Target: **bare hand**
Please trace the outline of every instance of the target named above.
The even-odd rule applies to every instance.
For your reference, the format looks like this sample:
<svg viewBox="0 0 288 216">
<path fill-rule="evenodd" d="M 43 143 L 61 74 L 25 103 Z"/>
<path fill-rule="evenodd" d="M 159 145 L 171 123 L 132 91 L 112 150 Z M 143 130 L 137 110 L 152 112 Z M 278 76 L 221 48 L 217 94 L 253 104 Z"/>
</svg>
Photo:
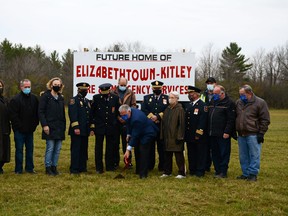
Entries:
<svg viewBox="0 0 288 216">
<path fill-rule="evenodd" d="M 129 158 L 130 152 L 131 151 L 127 150 L 126 151 L 124 155 L 124 158 Z"/>
<path fill-rule="evenodd" d="M 126 142 L 128 143 L 131 137 L 132 136 L 128 135 L 126 137 Z"/>
<path fill-rule="evenodd" d="M 151 118 L 152 121 L 154 122 L 158 120 L 157 116 L 155 115 L 154 114 Z"/>
<path fill-rule="evenodd" d="M 227 139 L 231 136 L 229 134 L 225 133 L 224 132 L 223 137 L 225 139 Z"/>
<path fill-rule="evenodd" d="M 80 129 L 74 129 L 75 136 L 76 135 L 80 135 Z"/>
<path fill-rule="evenodd" d="M 49 135 L 50 131 L 49 126 L 44 126 L 43 129 L 44 133 L 48 135 Z"/>
</svg>

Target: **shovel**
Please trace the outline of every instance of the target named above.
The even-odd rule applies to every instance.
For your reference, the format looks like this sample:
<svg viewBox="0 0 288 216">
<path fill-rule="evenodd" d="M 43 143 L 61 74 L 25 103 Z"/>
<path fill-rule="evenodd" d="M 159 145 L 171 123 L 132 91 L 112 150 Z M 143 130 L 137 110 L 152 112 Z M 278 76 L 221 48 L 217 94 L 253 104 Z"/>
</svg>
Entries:
<svg viewBox="0 0 288 216">
<path fill-rule="evenodd" d="M 124 161 L 125 165 L 121 172 L 117 175 L 113 178 L 115 179 L 125 179 L 126 171 L 129 167 L 130 162 L 131 164 L 132 155 L 130 154 L 128 158 L 124 158 Z"/>
</svg>

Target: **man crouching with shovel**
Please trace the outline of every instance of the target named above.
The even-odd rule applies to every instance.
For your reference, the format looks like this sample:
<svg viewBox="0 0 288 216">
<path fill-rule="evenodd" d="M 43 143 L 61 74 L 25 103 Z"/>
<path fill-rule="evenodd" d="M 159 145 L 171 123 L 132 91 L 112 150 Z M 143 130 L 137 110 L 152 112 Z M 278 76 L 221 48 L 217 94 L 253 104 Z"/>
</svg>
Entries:
<svg viewBox="0 0 288 216">
<path fill-rule="evenodd" d="M 127 132 L 127 141 L 128 143 L 126 151 L 124 155 L 124 161 L 129 159 L 130 153 L 133 147 L 138 147 L 139 151 L 139 155 L 135 155 L 136 163 L 136 172 L 139 166 L 139 173 L 140 179 L 145 179 L 148 175 L 148 171 L 149 153 L 151 146 L 151 144 L 157 135 L 158 129 L 150 118 L 149 120 L 146 115 L 140 110 L 132 108 L 125 104 L 120 106 L 119 111 L 121 118 L 126 122 Z"/>
</svg>

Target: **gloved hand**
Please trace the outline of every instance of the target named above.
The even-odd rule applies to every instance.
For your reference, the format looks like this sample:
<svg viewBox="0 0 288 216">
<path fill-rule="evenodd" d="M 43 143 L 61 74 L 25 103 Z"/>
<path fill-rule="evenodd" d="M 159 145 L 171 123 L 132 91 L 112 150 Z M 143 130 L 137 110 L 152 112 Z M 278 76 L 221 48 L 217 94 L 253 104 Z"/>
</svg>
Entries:
<svg viewBox="0 0 288 216">
<path fill-rule="evenodd" d="M 179 145 L 184 144 L 184 140 L 182 139 L 183 140 L 176 139 L 176 145 Z"/>
<path fill-rule="evenodd" d="M 258 143 L 264 143 L 264 134 L 260 133 L 257 134 L 257 139 Z"/>
</svg>

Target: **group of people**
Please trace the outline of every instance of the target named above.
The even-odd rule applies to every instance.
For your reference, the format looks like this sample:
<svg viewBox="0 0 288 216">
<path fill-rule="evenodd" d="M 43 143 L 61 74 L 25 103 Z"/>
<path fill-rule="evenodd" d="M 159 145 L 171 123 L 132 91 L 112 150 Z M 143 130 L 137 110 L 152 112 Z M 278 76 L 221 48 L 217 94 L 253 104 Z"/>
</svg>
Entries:
<svg viewBox="0 0 288 216">
<path fill-rule="evenodd" d="M 255 95 L 249 85 L 241 86 L 239 92 L 239 98 L 235 103 L 228 96 L 223 86 L 217 84 L 213 77 L 209 77 L 206 82 L 207 88 L 202 94 L 200 89 L 194 86 L 187 86 L 187 94 L 189 102 L 179 103 L 179 93 L 174 91 L 165 96 L 162 91 L 163 81 L 151 82 L 153 93 L 145 96 L 141 105 L 141 110 L 137 108 L 135 95 L 128 87 L 128 82 L 126 78 L 120 77 L 117 86 L 114 90 L 109 82 L 99 86 L 99 93 L 94 95 L 92 102 L 86 98 L 89 88 L 89 83 L 77 83 L 77 94 L 69 100 L 68 113 L 70 121 L 69 128 L 69 134 L 71 138 L 71 151 L 70 174 L 78 174 L 87 171 L 88 149 L 88 138 L 95 135 L 95 161 L 96 173 L 101 174 L 105 171 L 114 171 L 119 167 L 120 159 L 119 147 L 122 142 L 121 149 L 124 155 L 124 161 L 127 167 L 132 167 L 131 159 L 133 147 L 136 165 L 135 170 L 141 179 L 147 178 L 149 171 L 154 169 L 156 161 L 155 149 L 157 149 L 158 157 L 158 170 L 163 173 L 160 178 L 165 178 L 172 175 L 173 155 L 175 155 L 178 171 L 177 179 L 185 178 L 187 174 L 199 177 L 203 177 L 210 168 L 213 161 L 215 172 L 214 178 L 227 178 L 231 148 L 231 138 L 238 139 L 239 156 L 242 173 L 237 178 L 256 182 L 260 167 L 261 147 L 270 121 L 269 112 L 266 102 Z M 25 162 L 25 172 L 35 173 L 33 159 L 33 134 L 40 120 L 42 128 L 42 139 L 46 140 L 45 165 L 47 175 L 58 175 L 57 166 L 62 143 L 65 138 L 66 123 L 65 114 L 65 105 L 62 92 L 64 86 L 60 78 L 55 77 L 47 83 L 47 89 L 41 96 L 39 102 L 35 95 L 31 93 L 31 82 L 26 78 L 19 83 L 21 91 L 9 101 L 3 97 L 4 83 L 0 80 L 0 173 L 3 173 L 3 164 L 10 161 L 10 121 L 14 132 L 15 148 L 15 173 L 19 174 L 23 173 L 23 150 L 24 144 L 26 149 Z M 188 157 L 188 170 L 186 170 L 183 150 L 186 142 Z M 104 139 L 105 141 L 105 159 L 103 164 Z"/>
</svg>

